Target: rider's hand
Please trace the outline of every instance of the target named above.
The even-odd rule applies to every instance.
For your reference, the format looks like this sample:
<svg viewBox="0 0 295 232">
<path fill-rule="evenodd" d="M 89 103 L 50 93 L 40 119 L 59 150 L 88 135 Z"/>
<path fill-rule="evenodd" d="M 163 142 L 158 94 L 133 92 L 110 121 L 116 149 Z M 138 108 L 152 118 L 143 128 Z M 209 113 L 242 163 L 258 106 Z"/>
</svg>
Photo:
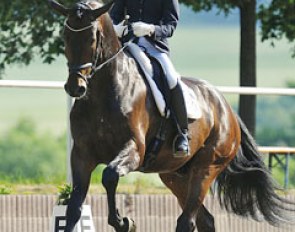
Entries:
<svg viewBox="0 0 295 232">
<path fill-rule="evenodd" d="M 133 31 L 134 35 L 138 37 L 147 36 L 151 36 L 155 31 L 155 26 L 153 24 L 149 24 L 139 21 L 140 22 L 136 22 L 132 24 Z"/>
<path fill-rule="evenodd" d="M 128 33 L 128 30 L 127 25 L 124 25 L 125 20 L 121 21 L 119 24 L 115 25 L 114 24 L 114 29 L 118 37 L 120 38 Z"/>
</svg>

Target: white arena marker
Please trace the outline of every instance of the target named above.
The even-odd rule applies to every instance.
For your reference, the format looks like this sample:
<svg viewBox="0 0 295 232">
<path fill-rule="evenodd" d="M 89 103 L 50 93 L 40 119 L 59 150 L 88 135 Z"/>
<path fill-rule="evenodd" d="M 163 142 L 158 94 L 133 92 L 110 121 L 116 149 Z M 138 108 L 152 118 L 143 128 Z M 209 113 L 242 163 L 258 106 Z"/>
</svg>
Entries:
<svg viewBox="0 0 295 232">
<path fill-rule="evenodd" d="M 92 216 L 91 209 L 90 205 L 83 205 L 82 208 L 82 214 L 80 219 L 76 225 L 74 232 L 95 232 L 95 230 Z M 50 230 L 49 232 L 64 232 L 66 221 L 65 222 L 65 217 L 67 206 L 63 205 L 56 205 L 58 206 L 54 206 L 53 211 Z"/>
</svg>

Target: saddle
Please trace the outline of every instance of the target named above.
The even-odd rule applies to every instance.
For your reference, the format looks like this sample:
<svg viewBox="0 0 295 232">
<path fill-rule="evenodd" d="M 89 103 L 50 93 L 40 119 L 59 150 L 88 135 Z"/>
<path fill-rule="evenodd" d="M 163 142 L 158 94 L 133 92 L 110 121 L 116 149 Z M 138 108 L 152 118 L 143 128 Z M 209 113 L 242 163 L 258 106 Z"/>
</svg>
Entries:
<svg viewBox="0 0 295 232">
<path fill-rule="evenodd" d="M 138 45 L 134 43 L 130 43 L 125 51 L 130 56 L 135 60 L 138 67 L 141 73 L 145 78 L 150 87 L 156 104 L 158 109 L 161 116 L 165 118 L 169 118 L 170 114 L 170 91 L 164 70 L 162 67 L 160 62 L 153 57 L 147 56 L 141 49 Z M 187 86 L 183 81 L 179 80 L 179 82 L 182 88 L 187 111 L 188 119 L 195 120 L 201 117 L 201 112 L 200 107 L 197 101 L 196 96 L 192 89 Z"/>
<path fill-rule="evenodd" d="M 170 107 L 171 91 L 170 91 L 164 70 L 162 67 L 160 62 L 153 57 L 148 57 L 141 49 L 139 46 L 133 43 L 130 43 L 125 51 L 129 57 L 133 57 L 142 75 L 145 79 L 149 86 L 153 95 L 154 99 L 162 119 L 156 135 L 154 139 L 148 145 L 146 151 L 145 159 L 140 171 L 144 171 L 148 167 L 152 166 L 166 138 L 166 122 L 169 117 L 170 119 Z M 189 119 L 195 120 L 201 117 L 201 111 L 196 99 L 196 96 L 192 89 L 191 89 L 185 84 L 180 80 L 180 82 L 183 92 L 188 115 Z"/>
</svg>

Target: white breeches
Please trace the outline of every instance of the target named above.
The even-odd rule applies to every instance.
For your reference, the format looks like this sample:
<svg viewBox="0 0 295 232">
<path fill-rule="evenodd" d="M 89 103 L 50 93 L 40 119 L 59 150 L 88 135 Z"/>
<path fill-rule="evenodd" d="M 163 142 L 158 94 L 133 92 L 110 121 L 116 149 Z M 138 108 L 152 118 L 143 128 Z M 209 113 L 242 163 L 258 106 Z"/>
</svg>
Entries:
<svg viewBox="0 0 295 232">
<path fill-rule="evenodd" d="M 150 56 L 153 57 L 161 63 L 162 68 L 163 68 L 166 75 L 168 84 L 170 89 L 173 89 L 177 84 L 178 80 L 180 77 L 180 76 L 176 71 L 169 57 L 166 53 L 160 51 L 156 48 L 148 41 L 143 37 L 140 37 L 138 42 L 138 46 L 145 52 Z"/>
<path fill-rule="evenodd" d="M 147 56 L 137 44 L 133 43 L 129 43 L 128 48 L 129 51 L 134 57 L 136 59 L 145 75 L 153 94 L 157 106 L 159 110 L 161 115 L 164 117 L 168 117 L 170 115 L 169 114 L 166 109 L 166 104 L 162 94 L 158 88 L 154 80 L 153 79 L 153 69 L 150 60 Z"/>
</svg>

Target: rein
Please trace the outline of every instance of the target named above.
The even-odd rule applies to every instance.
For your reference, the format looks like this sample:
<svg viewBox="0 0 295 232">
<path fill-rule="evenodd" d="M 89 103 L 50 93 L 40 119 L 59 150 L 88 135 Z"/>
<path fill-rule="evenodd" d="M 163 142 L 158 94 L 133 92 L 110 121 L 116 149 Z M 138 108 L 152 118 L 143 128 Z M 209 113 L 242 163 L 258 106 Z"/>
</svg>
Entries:
<svg viewBox="0 0 295 232">
<path fill-rule="evenodd" d="M 90 76 L 92 77 L 95 73 L 106 65 L 113 60 L 122 52 L 123 52 L 125 48 L 129 46 L 129 44 L 134 40 L 132 40 L 128 41 L 128 42 L 124 44 L 124 46 L 119 49 L 115 54 L 104 62 L 99 65 L 94 69 L 93 68 L 93 72 Z"/>
</svg>

